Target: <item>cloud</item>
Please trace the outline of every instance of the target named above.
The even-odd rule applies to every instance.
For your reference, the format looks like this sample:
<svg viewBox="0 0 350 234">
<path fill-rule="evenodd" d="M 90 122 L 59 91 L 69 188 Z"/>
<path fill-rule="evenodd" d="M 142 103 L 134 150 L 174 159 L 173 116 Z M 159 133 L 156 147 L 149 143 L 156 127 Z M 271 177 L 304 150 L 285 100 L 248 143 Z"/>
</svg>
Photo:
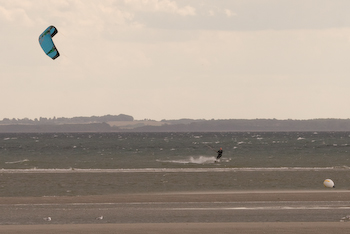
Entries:
<svg viewBox="0 0 350 234">
<path fill-rule="evenodd" d="M 2 21 L 8 24 L 8 23 L 13 24 L 18 24 L 26 26 L 33 26 L 34 23 L 27 14 L 25 10 L 21 8 L 6 9 L 6 8 L 0 6 L 0 22 Z"/>
<path fill-rule="evenodd" d="M 146 11 L 157 12 L 170 13 L 177 14 L 183 16 L 192 16 L 196 15 L 196 9 L 193 7 L 188 5 L 181 7 L 179 7 L 176 1 L 164 0 L 124 0 L 127 5 L 132 7 L 140 11 Z"/>
<path fill-rule="evenodd" d="M 231 10 L 227 9 L 224 10 L 224 11 L 226 15 L 226 16 L 230 18 L 231 17 L 237 15 L 237 14 L 232 12 Z"/>
</svg>

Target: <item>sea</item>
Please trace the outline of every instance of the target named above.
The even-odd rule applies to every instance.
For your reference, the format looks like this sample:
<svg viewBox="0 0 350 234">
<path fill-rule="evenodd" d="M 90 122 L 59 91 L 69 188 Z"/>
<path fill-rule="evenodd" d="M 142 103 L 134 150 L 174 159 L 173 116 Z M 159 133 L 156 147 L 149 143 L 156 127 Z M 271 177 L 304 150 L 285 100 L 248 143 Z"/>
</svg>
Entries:
<svg viewBox="0 0 350 234">
<path fill-rule="evenodd" d="M 163 133 L 0 133 L 0 197 L 53 196 L 73 196 L 136 193 L 210 191 L 290 190 L 324 190 L 323 180 L 332 179 L 336 189 L 350 189 L 350 132 L 195 132 L 165 132 Z M 216 156 L 220 146 L 223 150 L 223 157 L 216 163 Z"/>
</svg>

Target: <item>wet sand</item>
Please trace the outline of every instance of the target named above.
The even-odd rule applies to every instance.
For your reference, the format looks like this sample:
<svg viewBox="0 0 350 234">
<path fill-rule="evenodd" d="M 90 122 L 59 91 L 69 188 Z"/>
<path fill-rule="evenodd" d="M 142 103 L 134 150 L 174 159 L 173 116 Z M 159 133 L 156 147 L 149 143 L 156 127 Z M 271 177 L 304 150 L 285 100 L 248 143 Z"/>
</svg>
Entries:
<svg viewBox="0 0 350 234">
<path fill-rule="evenodd" d="M 184 233 L 203 234 L 222 233 L 220 234 L 231 233 L 255 234 L 257 233 L 280 234 L 294 233 L 313 234 L 339 234 L 348 233 L 350 227 L 350 223 L 315 223 L 300 222 L 296 223 L 196 223 L 146 224 L 92 224 L 54 225 L 38 225 L 0 226 L 0 232 L 8 234 L 48 234 L 60 234 L 64 233 L 69 234 L 94 234 L 98 233 L 103 234 L 114 234 L 118 233 L 127 234 L 137 234 L 141 233 L 146 234 L 165 234 L 163 233 L 171 234 Z"/>
<path fill-rule="evenodd" d="M 207 192 L 218 191 L 233 191 L 282 190 L 325 190 L 323 183 L 324 179 L 329 178 L 334 180 L 336 184 L 336 190 L 349 190 L 350 175 L 349 170 L 345 169 L 330 171 L 326 170 L 294 171 L 254 171 L 202 172 L 181 172 L 183 168 L 177 168 L 178 172 L 169 173 L 165 172 L 118 172 L 114 173 L 104 172 L 76 172 L 73 169 L 71 173 L 35 173 L 35 170 L 30 173 L 17 172 L 13 173 L 0 173 L 0 197 L 33 197 L 56 196 L 82 196 L 116 194 L 162 193 L 175 193 L 180 191 L 193 192 L 203 191 Z"/>
<path fill-rule="evenodd" d="M 12 225 L 0 225 L 0 233 L 24 233 L 28 234 L 55 233 L 124 233 L 128 234 L 145 233 L 201 233 L 203 234 L 222 233 L 330 233 L 334 234 L 341 233 L 347 233 L 350 227 L 350 222 L 336 222 L 332 221 L 312 222 L 273 222 L 206 222 L 205 220 L 197 222 L 185 222 L 123 223 L 85 223 L 61 224 L 49 223 L 26 225 L 21 224 L 19 219 L 18 224 Z M 47 204 L 47 209 L 53 209 L 48 205 L 62 206 L 72 204 L 94 204 L 97 208 L 107 204 L 153 203 L 152 202 L 169 204 L 176 203 L 202 202 L 207 203 L 234 202 L 277 202 L 281 201 L 292 202 L 312 202 L 319 201 L 324 203 L 337 201 L 339 204 L 344 203 L 350 200 L 350 191 L 346 190 L 321 190 L 319 191 L 253 191 L 246 192 L 242 191 L 238 192 L 199 192 L 130 194 L 103 195 L 93 196 L 49 197 L 4 197 L 0 198 L 0 205 L 5 206 L 9 206 L 13 205 L 17 209 L 26 205 L 45 204 Z M 44 212 L 46 205 L 40 211 L 33 208 L 32 212 Z M 350 212 L 348 207 L 343 213 Z"/>
<path fill-rule="evenodd" d="M 54 203 L 58 204 L 73 203 L 119 203 L 142 202 L 235 202 L 258 201 L 350 201 L 350 190 L 345 190 L 325 189 L 323 190 L 306 190 L 296 191 L 287 190 L 249 191 L 229 191 L 197 192 L 180 192 L 158 193 L 118 194 L 100 195 L 78 196 L 55 196 L 33 197 L 0 197 L 0 204 L 50 204 Z"/>
</svg>

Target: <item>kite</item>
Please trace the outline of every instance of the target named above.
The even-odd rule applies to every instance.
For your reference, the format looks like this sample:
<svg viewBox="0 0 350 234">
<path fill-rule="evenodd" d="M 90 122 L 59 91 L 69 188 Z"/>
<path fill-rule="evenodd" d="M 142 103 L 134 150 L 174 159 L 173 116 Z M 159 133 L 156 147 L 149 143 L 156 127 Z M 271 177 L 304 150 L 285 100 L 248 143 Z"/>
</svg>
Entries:
<svg viewBox="0 0 350 234">
<path fill-rule="evenodd" d="M 49 26 L 39 37 L 39 41 L 40 45 L 45 53 L 54 60 L 55 59 L 60 55 L 53 42 L 52 39 L 57 33 L 58 32 L 56 28 L 53 26 Z"/>
</svg>

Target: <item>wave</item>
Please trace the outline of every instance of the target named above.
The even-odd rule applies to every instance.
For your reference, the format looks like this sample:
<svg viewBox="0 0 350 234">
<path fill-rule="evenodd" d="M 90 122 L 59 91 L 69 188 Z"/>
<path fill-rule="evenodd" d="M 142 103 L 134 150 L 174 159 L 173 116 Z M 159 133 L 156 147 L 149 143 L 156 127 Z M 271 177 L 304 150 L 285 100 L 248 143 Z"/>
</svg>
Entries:
<svg viewBox="0 0 350 234">
<path fill-rule="evenodd" d="M 217 160 L 216 159 L 215 157 L 208 157 L 204 156 L 194 157 L 192 156 L 185 159 L 169 160 L 156 160 L 159 162 L 171 163 L 186 164 L 206 164 L 213 163 Z"/>
<path fill-rule="evenodd" d="M 227 162 L 231 161 L 231 158 L 222 158 L 218 161 L 215 159 L 217 158 L 212 156 L 212 157 L 203 156 L 195 157 L 191 156 L 185 159 L 169 160 L 156 160 L 156 161 L 165 163 L 169 163 L 186 164 L 211 164 L 216 162 Z"/>
<path fill-rule="evenodd" d="M 24 160 L 15 161 L 11 162 L 5 162 L 5 164 L 16 164 L 30 161 L 28 159 L 24 159 Z"/>
<path fill-rule="evenodd" d="M 61 169 L 40 169 L 36 168 L 26 169 L 0 169 L 0 173 L 180 173 L 197 172 L 201 173 L 206 172 L 239 172 L 262 171 L 278 171 L 282 172 L 289 171 L 296 171 L 294 172 L 303 171 L 345 171 L 350 170 L 349 167 L 343 166 L 345 167 L 287 167 L 265 168 L 146 168 L 124 169 L 81 169 L 77 168 Z"/>
</svg>

